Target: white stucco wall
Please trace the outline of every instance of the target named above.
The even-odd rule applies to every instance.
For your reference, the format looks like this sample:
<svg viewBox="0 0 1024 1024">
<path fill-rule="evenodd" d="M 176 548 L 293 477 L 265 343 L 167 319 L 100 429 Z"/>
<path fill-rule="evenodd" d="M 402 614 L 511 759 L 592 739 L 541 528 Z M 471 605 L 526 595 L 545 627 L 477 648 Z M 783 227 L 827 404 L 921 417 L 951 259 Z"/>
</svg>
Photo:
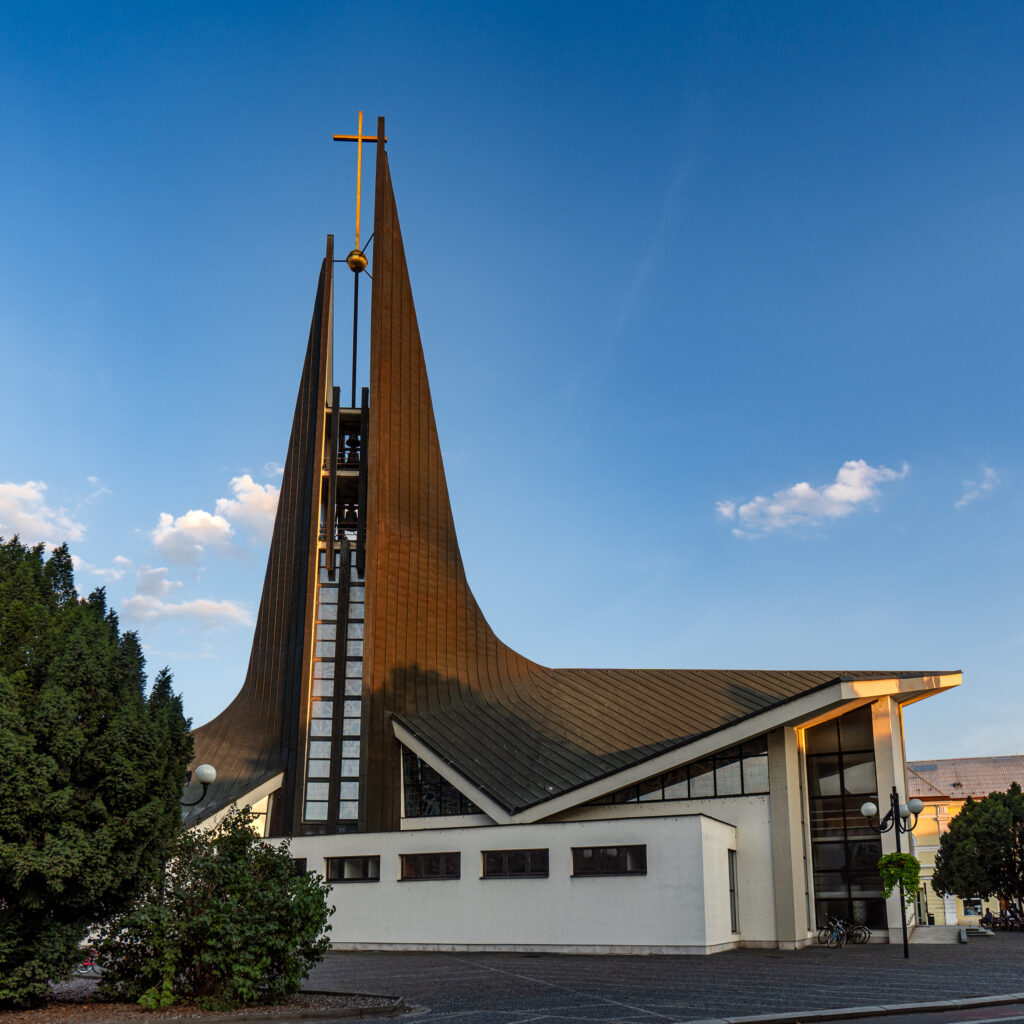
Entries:
<svg viewBox="0 0 1024 1024">
<path fill-rule="evenodd" d="M 599 952 L 668 952 L 703 953 L 735 945 L 729 918 L 727 848 L 738 848 L 736 827 L 692 812 L 685 815 L 539 823 L 528 825 L 434 829 L 297 838 L 291 842 L 292 856 L 306 858 L 308 868 L 323 871 L 324 857 L 380 855 L 380 882 L 335 883 L 333 889 L 332 943 L 338 948 L 498 949 Z M 619 846 L 636 844 L 647 846 L 647 875 L 572 877 L 572 846 Z M 549 877 L 538 879 L 481 879 L 482 850 L 549 849 Z M 399 881 L 400 853 L 460 852 L 463 876 L 457 880 Z M 741 880 L 741 915 L 745 897 Z"/>
<path fill-rule="evenodd" d="M 580 821 L 616 815 L 626 819 L 648 821 L 656 817 L 675 814 L 698 814 L 733 827 L 735 838 L 732 848 L 737 850 L 738 885 L 741 933 L 736 937 L 726 927 L 726 937 L 715 940 L 752 945 L 773 945 L 777 942 L 771 825 L 768 794 L 758 795 L 602 806 L 583 806 L 563 816 L 559 820 Z M 709 900 L 725 899 L 725 923 L 729 926 L 727 873 L 720 898 L 717 887 L 708 888 Z M 726 854 L 722 853 L 723 870 L 727 870 Z"/>
</svg>

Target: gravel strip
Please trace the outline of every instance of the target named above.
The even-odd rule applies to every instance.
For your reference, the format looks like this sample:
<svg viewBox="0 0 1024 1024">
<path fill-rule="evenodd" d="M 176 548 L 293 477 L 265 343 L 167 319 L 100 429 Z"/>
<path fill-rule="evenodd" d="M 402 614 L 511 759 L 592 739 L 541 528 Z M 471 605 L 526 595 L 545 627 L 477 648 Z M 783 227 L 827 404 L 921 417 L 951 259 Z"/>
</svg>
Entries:
<svg viewBox="0 0 1024 1024">
<path fill-rule="evenodd" d="M 238 1024 L 249 1021 L 298 1020 L 337 1020 L 348 1017 L 374 1016 L 400 1012 L 405 1006 L 400 997 L 306 991 L 298 993 L 285 1003 L 271 1006 L 254 1006 L 227 1012 L 201 1010 L 193 1004 L 179 1004 L 157 1011 L 147 1011 L 132 1003 L 106 1003 L 90 1001 L 96 983 L 85 978 L 55 984 L 53 1001 L 44 1008 L 0 1013 L 2 1024 L 120 1024 L 137 1021 L 160 1022 L 191 1020 L 223 1021 Z"/>
</svg>

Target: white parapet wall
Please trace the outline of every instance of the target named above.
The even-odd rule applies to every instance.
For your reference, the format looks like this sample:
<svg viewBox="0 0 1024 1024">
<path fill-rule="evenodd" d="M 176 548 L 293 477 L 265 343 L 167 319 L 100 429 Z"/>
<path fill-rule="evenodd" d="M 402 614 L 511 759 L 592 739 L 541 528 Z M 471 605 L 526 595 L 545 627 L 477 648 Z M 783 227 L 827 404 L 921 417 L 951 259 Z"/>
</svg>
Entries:
<svg viewBox="0 0 1024 1024">
<path fill-rule="evenodd" d="M 380 857 L 380 880 L 333 883 L 332 945 L 339 949 L 478 950 L 646 953 L 709 953 L 739 945 L 744 937 L 730 928 L 728 850 L 737 848 L 737 828 L 700 813 L 670 816 L 539 823 L 527 825 L 425 829 L 379 833 L 295 838 L 291 845 L 292 856 L 306 859 L 308 869 L 323 872 L 326 857 Z M 572 847 L 620 847 L 633 845 L 646 847 L 646 874 L 573 877 Z M 550 874 L 542 878 L 482 878 L 482 851 L 548 849 Z M 459 852 L 461 859 L 461 878 L 441 880 L 400 880 L 402 854 Z M 750 899 L 748 915 L 763 902 L 763 894 L 745 893 L 742 875 L 738 892 L 742 928 L 745 899 Z"/>
</svg>

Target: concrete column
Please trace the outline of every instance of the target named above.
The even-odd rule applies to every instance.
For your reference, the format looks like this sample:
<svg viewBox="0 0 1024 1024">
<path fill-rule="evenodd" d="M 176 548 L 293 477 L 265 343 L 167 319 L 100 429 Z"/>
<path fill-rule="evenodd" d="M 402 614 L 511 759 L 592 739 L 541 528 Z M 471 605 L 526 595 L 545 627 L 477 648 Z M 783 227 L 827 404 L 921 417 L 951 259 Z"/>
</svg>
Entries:
<svg viewBox="0 0 1024 1024">
<path fill-rule="evenodd" d="M 805 827 L 802 804 L 803 785 L 798 733 L 793 727 L 781 727 L 768 733 L 769 800 L 777 941 L 780 949 L 795 949 L 807 943 L 809 937 L 805 854 L 806 846 Z"/>
<path fill-rule="evenodd" d="M 879 816 L 883 818 L 889 809 L 891 788 L 896 785 L 901 803 L 907 801 L 907 794 L 901 712 L 898 704 L 888 696 L 877 699 L 872 705 L 873 736 L 879 799 Z M 889 942 L 902 944 L 902 934 L 898 888 L 886 902 Z M 896 852 L 895 831 L 889 831 L 881 836 L 883 853 Z M 910 852 L 910 834 L 901 835 L 902 852 Z M 908 929 L 913 927 L 915 908 L 912 904 L 907 910 Z"/>
</svg>

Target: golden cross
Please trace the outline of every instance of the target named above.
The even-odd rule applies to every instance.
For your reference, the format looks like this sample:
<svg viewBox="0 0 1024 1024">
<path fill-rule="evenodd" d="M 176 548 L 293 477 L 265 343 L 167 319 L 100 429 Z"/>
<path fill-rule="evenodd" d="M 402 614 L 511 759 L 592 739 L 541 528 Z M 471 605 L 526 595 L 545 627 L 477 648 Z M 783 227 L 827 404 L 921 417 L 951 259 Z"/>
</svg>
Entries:
<svg viewBox="0 0 1024 1024">
<path fill-rule="evenodd" d="M 357 145 L 357 179 L 356 202 L 355 241 L 355 250 L 359 251 L 360 243 L 361 182 L 362 160 L 362 142 L 387 142 L 386 137 L 381 139 L 376 136 L 369 136 L 363 135 L 362 127 L 363 123 L 363 111 L 358 112 L 358 129 L 356 135 L 333 135 L 333 141 L 355 141 Z"/>
</svg>

